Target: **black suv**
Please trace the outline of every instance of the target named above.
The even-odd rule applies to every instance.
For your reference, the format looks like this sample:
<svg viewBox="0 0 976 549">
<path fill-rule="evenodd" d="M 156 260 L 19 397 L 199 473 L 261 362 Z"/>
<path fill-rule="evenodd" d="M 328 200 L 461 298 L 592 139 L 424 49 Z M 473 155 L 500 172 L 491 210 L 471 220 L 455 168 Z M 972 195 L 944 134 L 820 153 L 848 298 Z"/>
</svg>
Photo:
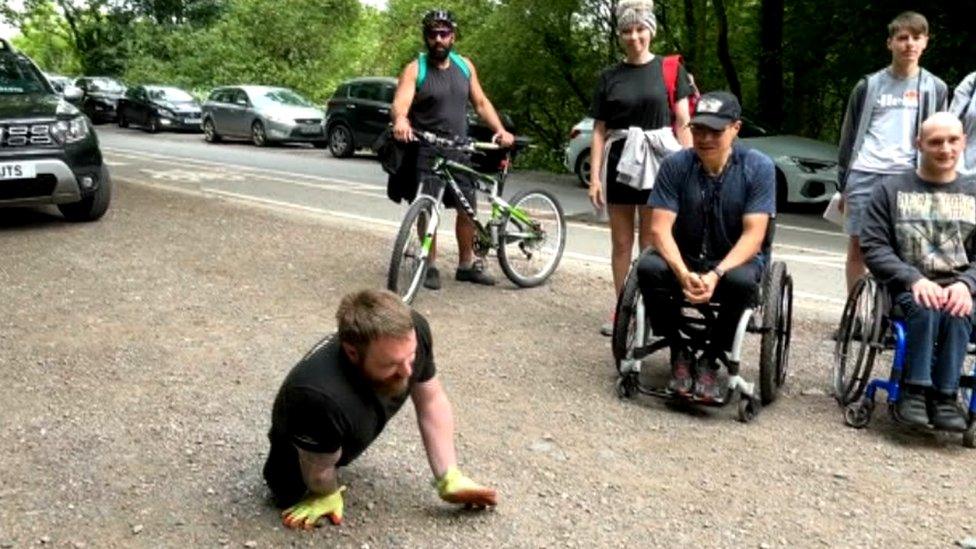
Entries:
<svg viewBox="0 0 976 549">
<path fill-rule="evenodd" d="M 90 221 L 101 218 L 108 208 L 111 195 L 111 183 L 108 171 L 104 164 L 96 136 L 88 118 L 55 92 L 43 74 L 29 58 L 15 51 L 8 41 L 0 38 L 0 207 L 56 204 L 67 220 Z M 81 92 L 70 86 L 64 93 L 68 99 L 80 99 Z"/>
<path fill-rule="evenodd" d="M 351 156 L 358 149 L 370 148 L 374 150 L 377 139 L 390 123 L 390 111 L 398 80 L 392 77 L 362 77 L 349 80 L 341 84 L 327 103 L 326 118 L 326 133 L 331 154 L 336 157 L 343 158 Z M 493 133 L 472 110 L 468 110 L 468 135 L 479 141 L 489 141 Z M 503 123 L 510 132 L 515 130 L 510 118 L 504 113 L 499 113 Z"/>
</svg>

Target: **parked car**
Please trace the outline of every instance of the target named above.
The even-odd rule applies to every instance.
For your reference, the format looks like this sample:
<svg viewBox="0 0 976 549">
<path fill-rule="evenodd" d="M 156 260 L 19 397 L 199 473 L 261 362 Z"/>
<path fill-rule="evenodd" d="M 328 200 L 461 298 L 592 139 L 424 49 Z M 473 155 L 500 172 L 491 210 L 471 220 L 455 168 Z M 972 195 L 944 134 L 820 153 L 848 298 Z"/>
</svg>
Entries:
<svg viewBox="0 0 976 549">
<path fill-rule="evenodd" d="M 140 126 L 150 132 L 155 133 L 164 129 L 201 131 L 201 105 L 187 92 L 179 88 L 168 86 L 139 85 L 128 88 L 117 104 L 117 121 L 119 127 L 124 128 L 132 124 Z"/>
<path fill-rule="evenodd" d="M 310 142 L 318 148 L 323 148 L 327 145 L 323 124 L 325 113 L 308 100 L 292 90 L 286 88 L 259 86 L 230 86 L 214 89 L 202 106 L 202 123 L 205 139 L 209 142 L 218 142 L 225 138 L 249 139 L 257 146 L 264 146 L 273 142 Z"/>
<path fill-rule="evenodd" d="M 328 140 L 330 153 L 337 158 L 350 157 L 356 150 L 363 149 L 376 150 L 376 141 L 390 123 L 390 112 L 398 79 L 391 77 L 361 77 L 342 82 L 327 103 L 326 116 L 326 133 Z M 493 134 L 492 130 L 483 123 L 474 111 L 468 110 L 468 136 L 481 141 L 490 140 Z M 506 113 L 499 113 L 503 123 L 510 131 L 515 131 L 514 125 Z"/>
<path fill-rule="evenodd" d="M 55 74 L 45 73 L 45 76 L 58 95 L 63 95 L 65 88 L 71 85 L 73 80 L 69 77 Z"/>
<path fill-rule="evenodd" d="M 82 91 L 72 86 L 66 87 L 63 99 L 28 56 L 15 51 L 8 41 L 0 38 L 0 207 L 56 204 L 66 219 L 77 221 L 91 221 L 99 219 L 107 211 L 111 196 L 111 182 L 108 170 L 103 161 L 95 133 L 88 118 L 65 99 L 81 99 Z"/>
<path fill-rule="evenodd" d="M 776 166 L 777 186 L 777 200 L 779 207 L 789 203 L 814 203 L 828 201 L 835 190 L 837 158 L 837 147 L 828 143 L 794 135 L 771 135 L 764 128 L 744 118 L 738 139 L 742 145 L 759 150 L 771 158 Z M 592 139 L 593 119 L 588 116 L 575 125 L 571 131 L 569 141 L 565 149 L 565 167 L 576 174 L 582 187 L 588 186 L 590 174 L 590 144 Z"/>
<path fill-rule="evenodd" d="M 119 99 L 125 92 L 126 88 L 120 81 L 107 77 L 81 77 L 75 80 L 75 86 L 81 89 L 83 93 L 80 103 L 80 108 L 91 120 L 95 124 L 116 120 L 116 106 Z"/>
</svg>

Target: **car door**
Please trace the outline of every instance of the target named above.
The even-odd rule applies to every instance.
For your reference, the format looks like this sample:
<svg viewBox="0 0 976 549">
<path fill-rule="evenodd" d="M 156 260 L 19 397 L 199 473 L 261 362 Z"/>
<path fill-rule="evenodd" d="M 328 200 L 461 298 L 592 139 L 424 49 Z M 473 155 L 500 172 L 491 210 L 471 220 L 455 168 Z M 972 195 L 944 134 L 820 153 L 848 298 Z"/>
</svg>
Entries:
<svg viewBox="0 0 976 549">
<path fill-rule="evenodd" d="M 149 124 L 149 122 L 151 111 L 148 106 L 148 90 L 143 86 L 138 86 L 134 93 L 130 109 L 131 108 L 133 112 L 132 119 L 141 125 L 145 126 Z"/>
<path fill-rule="evenodd" d="M 377 139 L 390 124 L 390 110 L 395 93 L 395 84 L 386 82 L 371 83 L 372 88 L 370 100 L 364 102 L 361 113 L 363 120 L 364 132 L 363 139 L 359 143 L 365 146 L 372 146 Z"/>
<path fill-rule="evenodd" d="M 252 110 L 251 105 L 252 104 L 245 90 L 241 89 L 236 89 L 234 93 L 234 100 L 231 108 L 229 112 L 229 124 L 232 129 L 232 133 L 241 136 L 250 136 L 250 123 L 252 118 L 251 114 Z"/>
<path fill-rule="evenodd" d="M 223 130 L 224 106 L 224 102 L 227 95 L 227 91 L 223 89 L 217 89 L 212 92 L 203 106 L 203 112 L 209 116 L 213 123 L 215 130 L 219 133 Z"/>
</svg>

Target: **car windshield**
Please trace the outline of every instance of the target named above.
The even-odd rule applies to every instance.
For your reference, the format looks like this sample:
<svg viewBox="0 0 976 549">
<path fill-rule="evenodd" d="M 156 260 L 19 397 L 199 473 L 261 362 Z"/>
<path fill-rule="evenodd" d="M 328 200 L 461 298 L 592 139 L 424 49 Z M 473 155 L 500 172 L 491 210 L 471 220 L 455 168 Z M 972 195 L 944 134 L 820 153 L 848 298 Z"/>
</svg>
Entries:
<svg viewBox="0 0 976 549">
<path fill-rule="evenodd" d="M 177 102 L 190 102 L 194 100 L 190 94 L 178 88 L 157 88 L 148 90 L 150 99 L 159 100 L 176 103 Z"/>
<path fill-rule="evenodd" d="M 95 78 L 90 80 L 89 90 L 95 92 L 99 92 L 120 93 L 125 91 L 125 87 L 115 80 L 107 78 Z"/>
<path fill-rule="evenodd" d="M 31 64 L 20 58 L 10 55 L 0 56 L 0 95 L 16 95 L 36 93 L 47 93 L 48 89 L 42 75 L 35 70 Z"/>
<path fill-rule="evenodd" d="M 285 89 L 275 89 L 263 93 L 255 98 L 255 104 L 258 106 L 271 106 L 282 105 L 291 106 L 310 107 L 314 105 L 311 102 L 293 91 Z"/>
</svg>

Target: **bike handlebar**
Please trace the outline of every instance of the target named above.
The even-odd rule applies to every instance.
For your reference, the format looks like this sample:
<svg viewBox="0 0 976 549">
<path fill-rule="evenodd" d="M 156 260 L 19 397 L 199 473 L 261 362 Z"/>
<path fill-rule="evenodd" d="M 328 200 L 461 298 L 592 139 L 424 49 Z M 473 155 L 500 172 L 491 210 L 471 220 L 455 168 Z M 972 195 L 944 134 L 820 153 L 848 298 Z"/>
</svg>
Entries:
<svg viewBox="0 0 976 549">
<path fill-rule="evenodd" d="M 415 131 L 414 136 L 416 140 L 426 143 L 435 147 L 455 150 L 467 152 L 472 152 L 494 150 L 501 150 L 506 148 L 496 143 L 475 141 L 465 137 L 457 137 L 451 138 L 441 137 L 431 132 L 419 132 Z"/>
</svg>

